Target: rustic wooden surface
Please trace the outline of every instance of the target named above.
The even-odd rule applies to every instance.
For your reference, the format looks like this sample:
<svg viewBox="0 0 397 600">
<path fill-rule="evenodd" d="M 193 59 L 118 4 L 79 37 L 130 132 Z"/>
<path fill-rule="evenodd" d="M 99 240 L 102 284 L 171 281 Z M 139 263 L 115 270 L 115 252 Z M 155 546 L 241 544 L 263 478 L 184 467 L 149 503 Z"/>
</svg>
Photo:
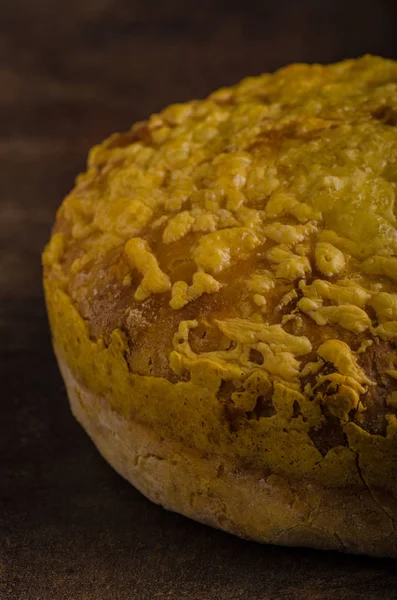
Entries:
<svg viewBox="0 0 397 600">
<path fill-rule="evenodd" d="M 130 600 L 276 600 L 397 599 L 396 562 L 305 550 L 268 547 L 246 542 L 196 524 L 151 504 L 110 469 L 69 414 L 64 389 L 52 355 L 40 283 L 40 250 L 48 237 L 55 210 L 83 166 L 87 149 L 112 131 L 126 129 L 129 124 L 168 103 L 203 96 L 213 88 L 292 61 L 330 61 L 371 52 L 397 58 L 396 10 L 394 1 L 319 1 L 235 2 L 228 0 L 119 2 L 110 0 L 68 0 L 67 4 L 47 0 L 2 0 L 0 7 L 0 404 L 0 597 L 21 600 Z"/>
</svg>

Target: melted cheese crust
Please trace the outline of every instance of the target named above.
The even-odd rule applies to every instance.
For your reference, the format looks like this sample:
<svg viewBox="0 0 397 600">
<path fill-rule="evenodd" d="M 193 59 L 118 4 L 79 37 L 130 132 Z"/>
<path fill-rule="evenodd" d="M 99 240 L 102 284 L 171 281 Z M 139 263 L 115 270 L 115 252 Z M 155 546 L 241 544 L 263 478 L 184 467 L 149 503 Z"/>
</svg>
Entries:
<svg viewBox="0 0 397 600">
<path fill-rule="evenodd" d="M 46 296 L 55 342 L 78 376 L 98 392 L 108 394 L 115 410 L 143 421 L 202 450 L 231 453 L 257 466 L 337 485 L 349 483 L 382 486 L 396 493 L 397 422 L 396 418 L 397 260 L 396 196 L 397 184 L 397 63 L 369 56 L 328 66 L 291 65 L 275 73 L 245 79 L 235 87 L 220 89 L 207 99 L 172 106 L 133 127 L 129 133 L 113 136 L 90 151 L 88 167 L 59 209 L 55 229 L 44 254 Z M 317 437 L 328 438 L 327 422 L 339 433 L 323 448 Z M 365 357 L 383 355 L 377 369 L 371 367 Z"/>
</svg>

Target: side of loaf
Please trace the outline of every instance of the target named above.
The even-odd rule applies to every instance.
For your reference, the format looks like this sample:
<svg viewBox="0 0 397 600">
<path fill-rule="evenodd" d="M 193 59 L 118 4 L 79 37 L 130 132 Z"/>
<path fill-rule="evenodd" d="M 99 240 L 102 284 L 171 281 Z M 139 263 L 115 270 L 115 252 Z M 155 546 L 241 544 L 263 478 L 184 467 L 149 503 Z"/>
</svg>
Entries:
<svg viewBox="0 0 397 600">
<path fill-rule="evenodd" d="M 205 100 L 172 106 L 133 127 L 129 133 L 116 134 L 91 151 L 87 169 L 60 207 L 50 242 L 43 255 L 46 300 L 56 352 L 73 411 L 107 460 L 149 498 L 172 510 L 245 537 L 266 542 L 337 549 L 383 556 L 397 556 L 397 226 L 395 199 L 397 188 L 397 63 L 380 58 L 366 57 L 329 66 L 294 65 L 217 91 Z"/>
</svg>

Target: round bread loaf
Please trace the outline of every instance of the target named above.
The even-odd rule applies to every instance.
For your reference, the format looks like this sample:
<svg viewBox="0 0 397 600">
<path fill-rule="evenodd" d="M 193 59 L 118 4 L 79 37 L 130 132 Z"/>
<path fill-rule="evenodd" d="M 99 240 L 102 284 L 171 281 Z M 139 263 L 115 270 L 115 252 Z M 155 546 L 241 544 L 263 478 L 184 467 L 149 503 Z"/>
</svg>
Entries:
<svg viewBox="0 0 397 600">
<path fill-rule="evenodd" d="M 397 185 L 397 62 L 369 56 L 328 66 L 294 64 L 275 73 L 246 79 L 234 87 L 220 89 L 205 100 L 171 106 L 91 149 L 88 166 L 60 207 L 52 236 L 43 256 L 45 291 L 55 350 L 73 411 L 106 459 L 147 497 L 165 507 L 240 536 L 269 543 L 329 548 L 374 555 L 397 556 L 397 229 L 395 196 Z"/>
</svg>

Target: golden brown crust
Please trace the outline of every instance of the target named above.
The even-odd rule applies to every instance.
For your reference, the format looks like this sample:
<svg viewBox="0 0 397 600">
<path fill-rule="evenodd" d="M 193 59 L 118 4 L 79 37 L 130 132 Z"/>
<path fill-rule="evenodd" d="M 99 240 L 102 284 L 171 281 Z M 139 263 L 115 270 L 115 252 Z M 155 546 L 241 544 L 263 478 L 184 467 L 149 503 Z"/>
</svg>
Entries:
<svg viewBox="0 0 397 600">
<path fill-rule="evenodd" d="M 108 402 L 112 411 L 195 453 L 226 457 L 235 468 L 301 482 L 315 490 L 332 489 L 331 495 L 389 496 L 390 538 L 395 542 L 397 483 L 397 170 L 397 63 L 370 56 L 329 66 L 293 65 L 277 72 L 245 80 L 235 87 L 217 91 L 206 100 L 171 106 L 122 134 L 116 134 L 91 151 L 87 169 L 60 208 L 53 234 L 43 256 L 46 297 L 54 340 L 62 360 L 69 365 L 77 382 Z"/>
<path fill-rule="evenodd" d="M 259 471 L 238 469 L 226 456 L 202 455 L 175 441 L 161 438 L 150 429 L 132 420 L 128 421 L 110 409 L 107 400 L 84 388 L 76 379 L 61 358 L 59 363 L 66 384 L 72 410 L 75 416 L 86 430 L 106 460 L 124 477 L 151 500 L 168 509 L 239 536 L 262 542 L 293 546 L 308 546 L 323 549 L 334 549 L 377 556 L 397 557 L 397 543 L 392 520 L 388 514 L 395 502 L 389 494 L 382 494 L 374 498 L 366 489 L 328 489 L 303 480 L 289 481 L 273 474 L 264 475 Z"/>
</svg>

